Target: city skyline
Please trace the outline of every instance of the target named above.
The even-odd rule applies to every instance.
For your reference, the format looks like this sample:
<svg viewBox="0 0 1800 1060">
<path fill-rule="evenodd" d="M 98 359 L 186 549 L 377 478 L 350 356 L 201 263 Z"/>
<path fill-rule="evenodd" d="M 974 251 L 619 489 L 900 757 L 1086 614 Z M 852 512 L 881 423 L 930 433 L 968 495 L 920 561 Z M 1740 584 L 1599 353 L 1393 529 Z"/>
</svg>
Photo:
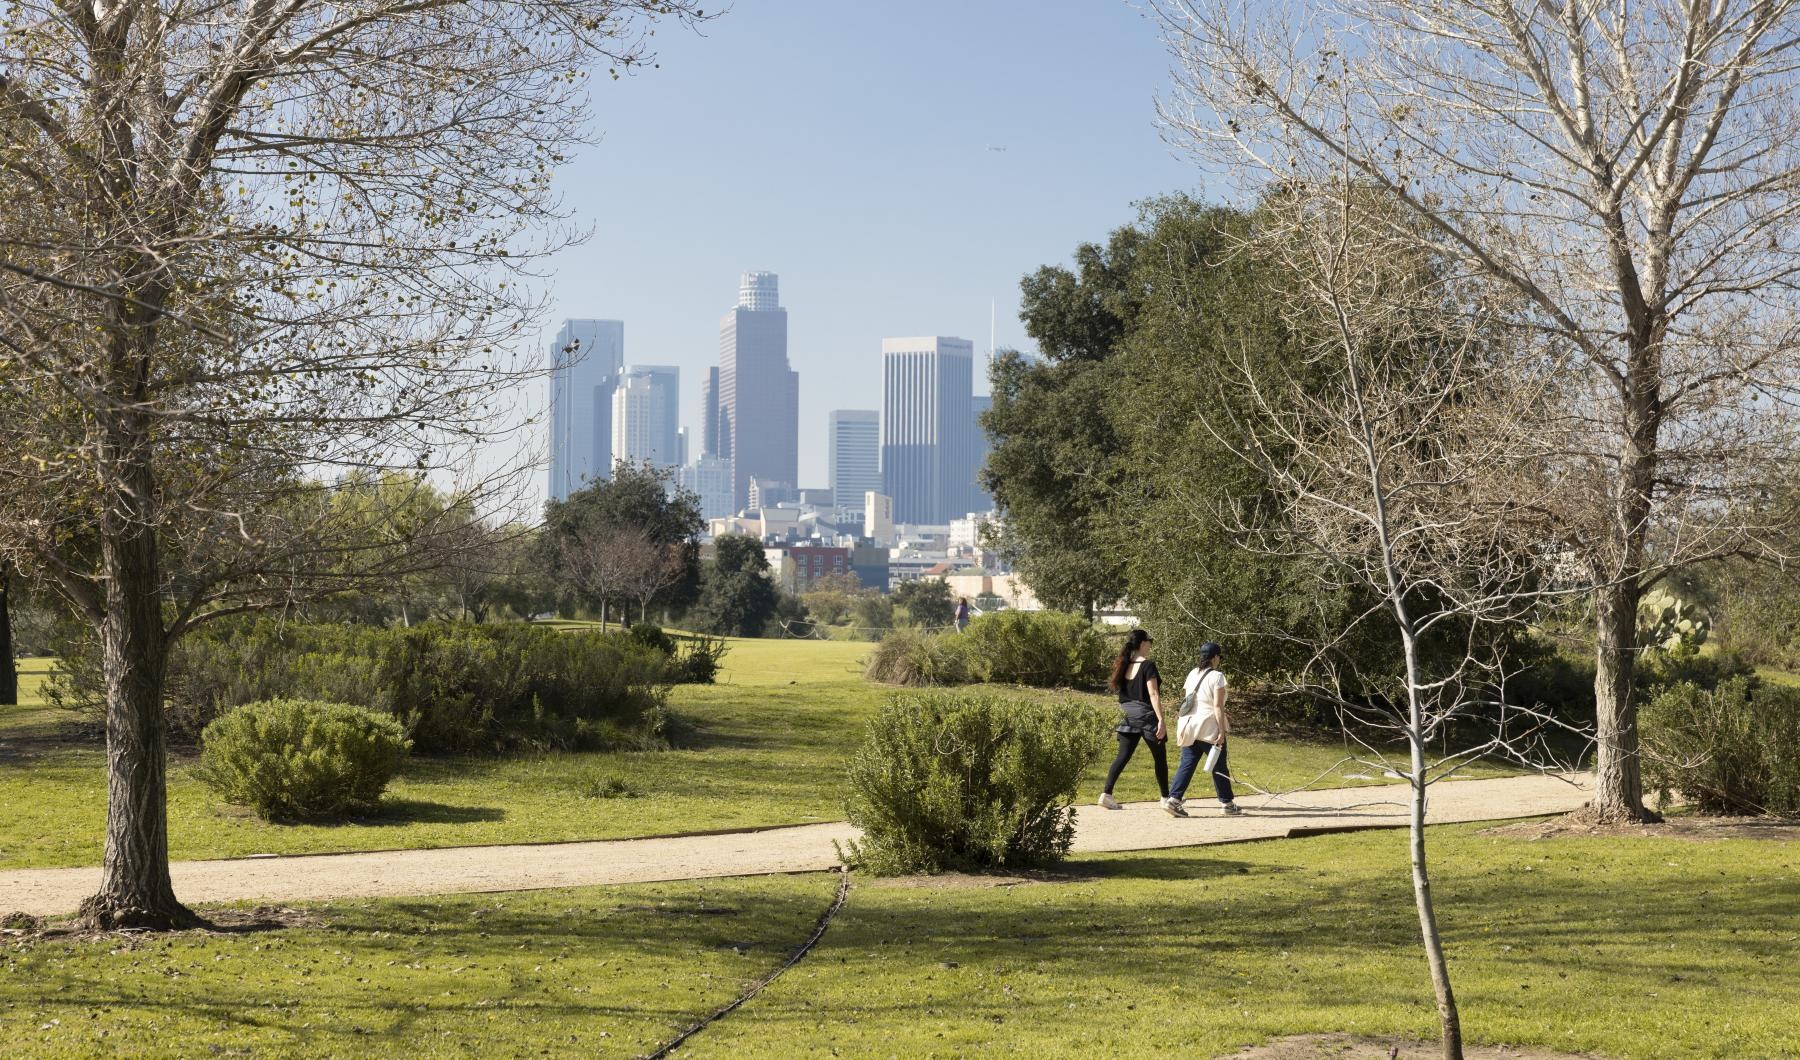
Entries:
<svg viewBox="0 0 1800 1060">
<path fill-rule="evenodd" d="M 984 393 L 992 306 L 999 346 L 1034 349 L 1018 320 L 1019 280 L 1040 265 L 1069 262 L 1076 247 L 1135 219 L 1135 202 L 1161 193 L 1205 191 L 1203 173 L 1160 141 L 1153 103 L 1167 63 L 1154 28 L 1127 6 L 1056 0 L 999 0 L 981 5 L 921 0 L 905 18 L 877 8 L 792 0 L 736 8 L 698 34 L 658 35 L 658 67 L 626 76 L 595 95 L 598 145 L 579 152 L 558 174 L 573 214 L 592 238 L 551 258 L 544 344 L 564 317 L 621 317 L 632 325 L 633 360 L 681 367 L 681 420 L 702 448 L 704 379 L 717 360 L 717 320 L 743 270 L 779 272 L 790 323 L 788 359 L 801 376 L 799 486 L 827 483 L 827 452 L 819 433 L 832 409 L 880 406 L 882 337 L 955 333 L 976 342 L 976 394 Z M 906 64 L 926 52 L 961 71 L 950 81 L 868 78 L 866 70 Z M 756 93 L 759 120 L 747 123 L 730 101 L 748 88 Z M 906 158 L 931 159 L 932 178 L 922 181 Z M 1070 130 L 1079 129 L 1087 150 L 1068 152 Z M 820 93 L 821 79 L 842 88 Z"/>
<path fill-rule="evenodd" d="M 976 433 L 972 396 L 974 349 L 972 341 L 944 335 L 884 339 L 882 343 L 884 391 L 880 425 L 883 492 L 894 500 L 894 521 L 911 524 L 945 524 L 968 513 L 975 502 Z"/>
</svg>

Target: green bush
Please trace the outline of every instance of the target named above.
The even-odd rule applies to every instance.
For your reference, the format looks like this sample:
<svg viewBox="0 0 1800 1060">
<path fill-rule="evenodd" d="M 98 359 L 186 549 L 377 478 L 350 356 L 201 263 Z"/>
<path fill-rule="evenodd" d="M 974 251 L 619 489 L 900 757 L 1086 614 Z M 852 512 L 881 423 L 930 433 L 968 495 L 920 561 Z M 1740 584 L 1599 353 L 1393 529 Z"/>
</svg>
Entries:
<svg viewBox="0 0 1800 1060">
<path fill-rule="evenodd" d="M 1106 683 L 1114 650 L 1104 633 L 1080 616 L 1059 612 L 1010 610 L 979 616 L 964 631 L 960 648 L 975 679 L 1040 687 L 1098 688 Z"/>
<path fill-rule="evenodd" d="M 871 680 L 914 687 L 993 682 L 1046 687 L 1098 688 L 1104 684 L 1114 649 L 1103 632 L 1081 617 L 1057 612 L 1005 611 L 976 618 L 963 633 L 948 632 L 935 635 L 912 629 L 896 629 L 880 641 L 869 657 L 864 671 Z"/>
<path fill-rule="evenodd" d="M 935 635 L 909 628 L 899 628 L 891 631 L 876 644 L 865 664 L 865 676 L 879 682 L 913 687 L 966 684 L 976 679 L 971 672 L 963 641 L 948 635 Z"/>
<path fill-rule="evenodd" d="M 877 713 L 849 766 L 848 817 L 865 835 L 842 852 L 846 864 L 881 875 L 1027 867 L 1054 863 L 1067 855 L 1073 835 L 1072 801 L 1083 773 L 1106 741 L 1111 718 L 1092 705 L 1071 702 L 1049 705 L 978 694 L 927 693 L 899 695 Z"/>
<path fill-rule="evenodd" d="M 213 721 L 204 730 L 198 778 L 227 801 L 252 808 L 259 816 L 272 821 L 321 821 L 337 819 L 374 808 L 410 748 L 397 721 L 351 705 L 300 700 L 270 700 L 247 704 Z"/>
<path fill-rule="evenodd" d="M 211 720 L 242 704 L 267 699 L 303 699 L 348 703 L 398 717 L 420 753 L 501 753 L 519 749 L 637 749 L 660 746 L 673 667 L 665 654 L 624 632 L 560 631 L 550 627 L 519 623 L 433 623 L 407 628 L 264 621 L 212 625 L 181 639 L 171 653 L 165 699 L 172 739 L 191 743 Z M 91 714 L 99 712 L 98 656 L 90 639 L 73 647 L 51 693 L 56 702 Z"/>
<path fill-rule="evenodd" d="M 715 682 L 724 656 L 728 650 L 726 640 L 705 636 L 695 636 L 684 639 L 671 658 L 672 669 L 671 676 L 677 683 L 692 684 L 711 684 Z"/>
<path fill-rule="evenodd" d="M 1736 676 L 1711 689 L 1686 681 L 1665 690 L 1644 706 L 1640 718 L 1646 784 L 1665 800 L 1672 790 L 1702 812 L 1720 814 L 1800 814 L 1800 689 L 1776 686 Z"/>
</svg>

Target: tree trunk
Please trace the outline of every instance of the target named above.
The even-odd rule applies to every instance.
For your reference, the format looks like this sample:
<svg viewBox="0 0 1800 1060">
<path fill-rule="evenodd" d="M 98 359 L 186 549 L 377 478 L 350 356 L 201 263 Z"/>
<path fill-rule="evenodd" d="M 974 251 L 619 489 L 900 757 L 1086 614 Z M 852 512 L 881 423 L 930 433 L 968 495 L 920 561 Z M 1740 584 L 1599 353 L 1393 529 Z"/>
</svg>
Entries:
<svg viewBox="0 0 1800 1060">
<path fill-rule="evenodd" d="M 1414 738 L 1412 749 L 1413 771 L 1410 831 L 1411 874 L 1416 907 L 1440 1020 L 1444 1060 L 1462 1060 L 1463 1052 L 1459 1015 L 1448 971 L 1440 932 L 1436 920 L 1426 859 L 1425 833 L 1427 798 L 1422 745 Z"/>
<path fill-rule="evenodd" d="M 0 705 L 16 705 L 18 701 L 18 676 L 14 658 L 14 649 L 10 609 L 10 589 L 12 576 L 10 564 L 0 562 Z"/>
<path fill-rule="evenodd" d="M 108 806 L 102 881 L 99 892 L 82 903 L 81 916 L 90 927 L 103 930 L 130 928 L 165 930 L 193 926 L 201 921 L 176 899 L 170 878 L 166 810 L 166 755 L 163 695 L 167 648 L 159 591 L 156 533 L 149 527 L 133 524 L 122 535 L 103 537 L 102 556 L 106 577 L 106 611 L 101 630 L 108 761 Z"/>
<path fill-rule="evenodd" d="M 1595 691 L 1597 714 L 1596 788 L 1591 811 L 1598 820 L 1616 823 L 1645 823 L 1661 819 L 1644 807 L 1636 705 L 1632 690 L 1637 650 L 1637 614 L 1641 591 L 1634 580 L 1604 587 L 1598 595 L 1596 628 L 1597 638 Z"/>
</svg>

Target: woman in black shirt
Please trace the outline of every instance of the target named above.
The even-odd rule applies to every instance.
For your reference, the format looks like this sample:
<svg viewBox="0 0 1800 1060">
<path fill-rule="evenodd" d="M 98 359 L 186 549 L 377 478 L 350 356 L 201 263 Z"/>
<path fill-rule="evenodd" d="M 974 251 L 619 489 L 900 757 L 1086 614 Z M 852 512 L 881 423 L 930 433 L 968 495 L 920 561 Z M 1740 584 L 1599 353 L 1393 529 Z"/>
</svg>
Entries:
<svg viewBox="0 0 1800 1060">
<path fill-rule="evenodd" d="M 1132 757 L 1140 738 L 1150 749 L 1164 809 L 1178 817 L 1186 814 L 1169 797 L 1166 734 L 1160 703 L 1160 677 L 1155 663 L 1148 658 L 1153 640 L 1144 629 L 1134 629 L 1128 636 L 1113 667 L 1109 686 L 1118 693 L 1122 718 L 1115 728 L 1120 748 L 1109 770 L 1104 790 L 1097 803 L 1105 809 L 1122 809 L 1121 805 L 1113 796 L 1113 790 L 1119 776 Z"/>
</svg>

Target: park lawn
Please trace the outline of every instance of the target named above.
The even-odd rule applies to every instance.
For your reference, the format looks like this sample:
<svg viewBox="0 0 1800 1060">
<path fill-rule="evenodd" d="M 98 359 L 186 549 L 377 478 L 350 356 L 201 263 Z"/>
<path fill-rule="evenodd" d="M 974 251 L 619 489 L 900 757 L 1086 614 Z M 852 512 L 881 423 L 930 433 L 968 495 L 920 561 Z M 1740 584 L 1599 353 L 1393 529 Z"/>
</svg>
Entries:
<svg viewBox="0 0 1800 1060">
<path fill-rule="evenodd" d="M 1404 831 L 1390 831 L 1238 845 L 1081 857 L 1069 866 L 1078 881 L 973 887 L 968 880 L 858 881 L 848 903 L 815 953 L 740 1012 L 696 1038 L 689 1055 L 703 1057 L 826 1055 L 1218 1056 L 1269 1038 L 1319 1032 L 1434 1038 L 1436 1017 L 1409 892 Z M 1621 1057 L 1800 1056 L 1800 852 L 1792 843 L 1635 838 L 1531 840 L 1488 836 L 1475 824 L 1431 829 L 1434 888 L 1468 1040 Z"/>
<path fill-rule="evenodd" d="M 1314 1032 L 1431 1037 L 1436 1025 L 1406 878 L 1404 832 L 1382 832 L 1077 858 L 1048 883 L 959 877 L 889 881 L 861 879 L 817 949 L 755 1000 L 693 1039 L 681 1056 L 1215 1056 L 1266 1038 Z M 836 886 L 831 873 L 490 895 L 341 901 L 302 907 L 325 924 L 259 933 L 0 945 L 0 1055 L 190 1054 L 221 1050 L 287 1055 L 641 1055 L 772 967 L 807 934 Z M 1468 1039 L 1618 1057 L 1775 1056 L 1800 1054 L 1800 854 L 1790 842 L 1645 838 L 1513 839 L 1463 825 L 1431 829 L 1436 892 Z"/>
<path fill-rule="evenodd" d="M 393 784 L 378 816 L 338 825 L 271 825 L 222 802 L 192 776 L 192 759 L 176 759 L 169 780 L 170 844 L 175 859 L 618 838 L 837 820 L 843 818 L 844 766 L 873 712 L 896 690 L 863 680 L 860 663 L 869 646 L 863 643 L 733 639 L 718 685 L 676 687 L 671 706 L 694 731 L 680 751 L 550 754 L 501 759 L 414 757 Z M 101 859 L 105 810 L 104 753 L 96 746 L 49 740 L 35 750 L 8 755 L 4 741 L 64 724 L 58 714 L 39 703 L 0 711 L 0 869 L 98 864 Z M 1329 770 L 1319 787 L 1386 781 L 1340 761 L 1344 753 L 1340 743 L 1262 739 L 1246 734 L 1232 745 L 1233 774 L 1271 791 L 1296 787 Z M 1157 796 L 1148 753 L 1140 749 L 1116 792 L 1121 799 L 1144 800 Z M 1110 737 L 1082 789 L 1082 802 L 1094 799 L 1112 752 Z M 597 798 L 611 778 L 625 782 L 629 797 Z M 27 678 L 34 692 L 48 666 L 40 662 Z M 1016 694 L 1047 698 L 1052 692 L 1001 689 Z M 1189 797 L 1211 799 L 1204 781 Z M 1253 790 L 1239 796 L 1255 806 Z M 1473 775 L 1498 771 L 1483 765 Z"/>
<path fill-rule="evenodd" d="M 546 1054 L 627 1057 L 648 1053 L 779 965 L 830 903 L 837 879 L 827 874 L 413 899 L 345 900 L 307 907 L 318 924 L 273 931 L 37 942 L 0 947 L 0 1055 L 88 1057 L 100 1055 L 445 1056 Z"/>
</svg>

